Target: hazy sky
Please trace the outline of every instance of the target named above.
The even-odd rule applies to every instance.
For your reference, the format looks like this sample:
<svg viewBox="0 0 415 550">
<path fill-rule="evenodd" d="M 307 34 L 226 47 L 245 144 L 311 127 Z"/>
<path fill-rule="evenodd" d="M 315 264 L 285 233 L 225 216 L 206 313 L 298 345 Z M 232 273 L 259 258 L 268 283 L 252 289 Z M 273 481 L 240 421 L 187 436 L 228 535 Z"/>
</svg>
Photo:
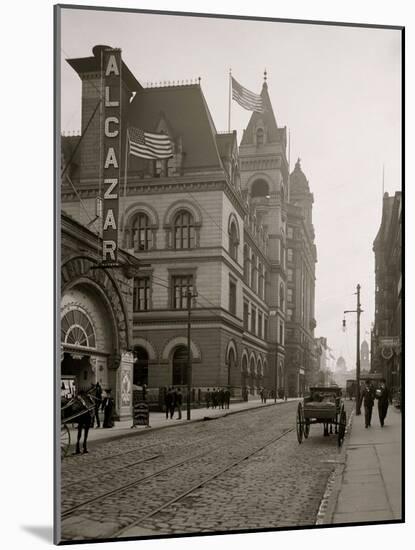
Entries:
<svg viewBox="0 0 415 550">
<path fill-rule="evenodd" d="M 268 73 L 268 88 L 278 125 L 287 126 L 291 134 L 291 170 L 298 156 L 314 197 L 313 220 L 315 226 L 318 261 L 316 268 L 316 336 L 326 336 L 336 356 L 343 354 L 350 369 L 355 365 L 356 330 L 355 316 L 348 315 L 348 330 L 343 334 L 341 327 L 344 309 L 356 309 L 356 285 L 360 282 L 363 313 L 361 318 L 362 340 L 374 319 L 374 256 L 372 247 L 381 219 L 382 197 L 382 165 L 386 166 L 384 188 L 391 195 L 401 188 L 401 31 L 285 23 L 77 10 L 62 10 L 62 131 L 80 131 L 80 78 L 63 59 L 90 56 L 95 43 L 122 48 L 123 60 L 141 83 L 201 78 L 201 85 L 218 132 L 227 130 L 229 68 L 242 85 L 257 93 L 261 91 L 264 67 Z M 231 128 L 237 130 L 239 142 L 252 114 L 232 102 Z"/>
</svg>

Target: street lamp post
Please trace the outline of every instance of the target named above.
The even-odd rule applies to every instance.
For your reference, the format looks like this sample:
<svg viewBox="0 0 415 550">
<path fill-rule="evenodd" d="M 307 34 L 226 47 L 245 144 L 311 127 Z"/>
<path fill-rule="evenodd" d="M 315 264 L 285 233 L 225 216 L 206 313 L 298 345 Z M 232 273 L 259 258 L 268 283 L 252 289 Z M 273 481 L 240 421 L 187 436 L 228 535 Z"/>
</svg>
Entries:
<svg viewBox="0 0 415 550">
<path fill-rule="evenodd" d="M 360 316 L 363 311 L 361 308 L 360 297 L 360 291 L 361 287 L 360 284 L 357 284 L 357 293 L 356 291 L 357 299 L 357 310 L 345 310 L 343 314 L 350 313 L 356 313 L 357 317 L 357 325 L 356 348 L 356 411 L 356 415 L 361 415 L 360 392 Z M 345 329 L 346 323 L 345 318 L 343 321 L 343 326 Z"/>
</svg>

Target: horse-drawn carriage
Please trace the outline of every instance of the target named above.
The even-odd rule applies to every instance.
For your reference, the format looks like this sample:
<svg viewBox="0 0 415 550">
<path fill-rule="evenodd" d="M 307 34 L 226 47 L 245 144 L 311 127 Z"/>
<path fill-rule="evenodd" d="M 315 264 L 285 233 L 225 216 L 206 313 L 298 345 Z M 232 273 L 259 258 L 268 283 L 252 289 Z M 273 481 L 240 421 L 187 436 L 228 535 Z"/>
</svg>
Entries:
<svg viewBox="0 0 415 550">
<path fill-rule="evenodd" d="M 81 424 L 89 427 L 95 406 L 95 402 L 96 398 L 89 392 L 84 392 L 70 399 L 63 397 L 61 399 L 61 458 L 64 458 L 68 454 L 71 442 L 71 436 L 68 424 Z"/>
<path fill-rule="evenodd" d="M 296 422 L 298 443 L 302 444 L 303 436 L 307 439 L 310 432 L 310 426 L 313 424 L 323 424 L 324 431 L 324 435 L 327 436 L 334 431 L 337 436 L 338 446 L 341 447 L 344 438 L 346 427 L 346 414 L 343 401 L 341 397 L 342 393 L 340 387 L 336 386 L 316 386 L 310 388 L 310 392 L 309 396 L 304 397 L 303 402 L 298 403 Z"/>
</svg>

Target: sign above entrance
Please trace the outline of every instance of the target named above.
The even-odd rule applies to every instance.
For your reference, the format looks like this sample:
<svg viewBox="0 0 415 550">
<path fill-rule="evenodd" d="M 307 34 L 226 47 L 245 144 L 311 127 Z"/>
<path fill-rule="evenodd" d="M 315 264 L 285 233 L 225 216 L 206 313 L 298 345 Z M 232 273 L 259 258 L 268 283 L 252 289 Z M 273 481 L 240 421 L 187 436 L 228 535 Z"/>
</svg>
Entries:
<svg viewBox="0 0 415 550">
<path fill-rule="evenodd" d="M 104 132 L 103 141 L 104 147 L 103 164 L 103 241 L 102 258 L 103 262 L 116 263 L 118 250 L 119 189 L 120 175 L 121 145 L 121 49 L 104 49 L 103 54 L 104 88 L 104 122 L 102 130 Z"/>
</svg>

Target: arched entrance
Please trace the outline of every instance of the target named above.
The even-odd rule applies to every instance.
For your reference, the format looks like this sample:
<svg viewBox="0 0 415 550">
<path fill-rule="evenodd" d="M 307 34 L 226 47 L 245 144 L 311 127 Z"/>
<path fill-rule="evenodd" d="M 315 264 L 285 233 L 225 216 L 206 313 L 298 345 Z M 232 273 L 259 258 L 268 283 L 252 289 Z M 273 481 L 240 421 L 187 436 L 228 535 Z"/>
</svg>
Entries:
<svg viewBox="0 0 415 550">
<path fill-rule="evenodd" d="M 133 384 L 137 386 L 141 386 L 145 385 L 148 386 L 148 370 L 149 358 L 147 350 L 141 347 L 134 347 L 134 356 L 133 379 Z"/>
<path fill-rule="evenodd" d="M 188 350 L 186 346 L 178 346 L 174 351 L 172 358 L 172 382 L 173 386 L 187 385 Z"/>
<path fill-rule="evenodd" d="M 61 345 L 63 353 L 61 364 L 61 394 L 67 396 L 71 396 L 80 390 L 86 390 L 98 381 L 95 356 L 97 352 L 96 324 L 92 318 L 84 308 L 79 304 L 73 303 L 68 303 L 62 312 L 61 323 Z"/>
</svg>

